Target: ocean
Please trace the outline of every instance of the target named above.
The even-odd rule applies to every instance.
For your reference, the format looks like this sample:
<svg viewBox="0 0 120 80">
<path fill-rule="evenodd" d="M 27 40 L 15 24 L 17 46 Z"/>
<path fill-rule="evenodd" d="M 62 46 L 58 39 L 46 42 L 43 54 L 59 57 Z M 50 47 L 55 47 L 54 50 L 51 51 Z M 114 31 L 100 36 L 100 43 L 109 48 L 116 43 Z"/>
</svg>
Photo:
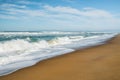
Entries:
<svg viewBox="0 0 120 80">
<path fill-rule="evenodd" d="M 98 45 L 106 43 L 104 42 L 110 39 L 116 35 L 116 33 L 98 32 L 72 32 L 54 31 L 41 31 L 39 32 L 0 32 L 0 76 L 6 75 L 11 73 L 22 68 L 28 67 L 34 65 L 40 61 L 57 56 L 69 53 L 74 51 L 78 49 L 82 49 L 88 47 Z"/>
</svg>

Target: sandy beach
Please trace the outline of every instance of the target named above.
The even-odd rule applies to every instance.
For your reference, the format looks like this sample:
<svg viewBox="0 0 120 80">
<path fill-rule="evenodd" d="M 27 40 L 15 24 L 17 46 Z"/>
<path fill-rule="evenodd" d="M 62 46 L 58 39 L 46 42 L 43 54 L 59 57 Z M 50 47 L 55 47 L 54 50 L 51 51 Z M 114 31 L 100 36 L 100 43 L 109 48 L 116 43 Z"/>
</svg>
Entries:
<svg viewBox="0 0 120 80">
<path fill-rule="evenodd" d="M 42 61 L 37 64 L 33 66 L 22 69 L 15 72 L 11 74 L 5 76 L 1 76 L 0 79 L 1 80 L 120 80 L 120 35 L 118 35 L 118 36 L 112 39 L 106 43 L 106 44 L 93 47 L 81 50 L 76 51 L 69 54 L 67 54 L 50 59 Z"/>
</svg>

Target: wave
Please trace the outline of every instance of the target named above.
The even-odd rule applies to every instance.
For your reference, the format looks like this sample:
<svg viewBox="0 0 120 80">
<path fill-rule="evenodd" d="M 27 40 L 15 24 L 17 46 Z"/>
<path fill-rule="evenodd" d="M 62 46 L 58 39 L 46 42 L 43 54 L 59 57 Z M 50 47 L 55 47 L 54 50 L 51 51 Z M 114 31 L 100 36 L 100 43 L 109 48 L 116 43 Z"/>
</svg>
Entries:
<svg viewBox="0 0 120 80">
<path fill-rule="evenodd" d="M 23 39 L 20 40 L 19 38 L 18 40 L 14 40 L 8 41 L 1 43 L 0 44 L 0 54 L 3 53 L 17 51 L 21 51 L 30 50 L 28 49 L 32 50 L 36 50 L 36 49 L 49 47 L 49 44 L 45 41 L 44 40 L 42 41 L 31 43 L 30 42 L 26 40 L 21 40 Z"/>
<path fill-rule="evenodd" d="M 60 45 L 69 44 L 73 42 L 73 41 L 77 41 L 84 38 L 82 37 L 84 36 L 72 36 L 68 37 L 58 37 L 48 41 L 44 40 L 42 40 L 35 42 L 30 42 L 30 39 L 29 38 L 23 39 L 12 40 L 0 43 L 0 56 L 3 52 L 4 54 L 8 52 L 12 52 L 17 51 L 15 52 L 22 51 L 28 51 L 32 50 L 30 51 L 34 50 L 34 51 L 39 49 L 51 47 L 56 45 Z"/>
<path fill-rule="evenodd" d="M 61 37 L 57 37 L 53 39 L 46 41 L 48 40 L 40 40 L 35 42 L 31 42 L 30 43 L 29 38 L 25 39 L 20 39 L 12 40 L 0 43 L 0 76 L 8 74 L 13 72 L 19 69 L 26 67 L 31 66 L 42 60 L 53 57 L 60 55 L 65 54 L 69 52 L 75 51 L 76 49 L 85 48 L 85 47 L 97 45 L 102 44 L 107 40 L 115 36 L 116 34 L 107 34 L 100 36 L 96 36 L 96 35 L 88 37 L 80 36 L 71 36 Z"/>
<path fill-rule="evenodd" d="M 23 36 L 30 35 L 32 36 L 33 35 L 59 35 L 72 34 L 92 34 L 90 33 L 95 34 L 106 34 L 107 33 L 108 35 L 108 32 L 72 32 L 58 31 L 42 31 L 38 32 L 0 32 L 0 35 L 8 35 L 6 36 L 10 35 L 9 36 L 22 35 L 22 36 L 25 35 Z"/>
<path fill-rule="evenodd" d="M 84 32 L 55 32 L 57 31 L 52 32 L 48 32 L 44 31 L 45 32 L 0 32 L 0 35 L 13 35 L 11 36 L 16 35 L 55 35 L 68 34 L 80 34 Z"/>
</svg>

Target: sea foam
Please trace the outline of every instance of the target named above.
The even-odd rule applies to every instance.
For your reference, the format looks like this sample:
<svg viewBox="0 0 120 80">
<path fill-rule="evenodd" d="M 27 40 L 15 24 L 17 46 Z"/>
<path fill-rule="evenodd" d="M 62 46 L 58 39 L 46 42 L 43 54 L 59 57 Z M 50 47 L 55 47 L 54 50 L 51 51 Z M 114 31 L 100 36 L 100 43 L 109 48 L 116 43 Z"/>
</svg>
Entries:
<svg viewBox="0 0 120 80">
<path fill-rule="evenodd" d="M 0 76 L 6 75 L 11 73 L 19 69 L 30 66 L 34 65 L 38 62 L 46 59 L 61 55 L 74 51 L 77 49 L 81 49 L 86 47 L 93 46 L 101 44 L 115 36 L 117 34 L 105 34 L 101 35 L 94 35 L 86 37 L 81 35 L 71 36 L 64 36 L 60 37 L 58 36 L 48 40 L 43 39 L 39 39 L 41 40 L 31 42 L 28 36 L 24 39 L 13 39 L 6 41 L 4 41 L 0 42 Z M 19 33 L 11 32 L 10 34 L 3 32 L 5 33 L 1 33 L 0 35 L 8 36 L 13 36 L 13 34 L 18 36 L 22 35 L 32 35 L 32 36 L 37 34 L 38 35 L 45 34 L 43 35 L 47 34 L 46 32 L 42 33 L 27 33 L 23 34 L 24 32 Z M 48 35 L 50 35 L 63 34 L 61 35 L 72 34 L 70 33 L 71 32 L 67 33 L 62 32 L 64 33 L 50 32 L 52 33 Z"/>
</svg>

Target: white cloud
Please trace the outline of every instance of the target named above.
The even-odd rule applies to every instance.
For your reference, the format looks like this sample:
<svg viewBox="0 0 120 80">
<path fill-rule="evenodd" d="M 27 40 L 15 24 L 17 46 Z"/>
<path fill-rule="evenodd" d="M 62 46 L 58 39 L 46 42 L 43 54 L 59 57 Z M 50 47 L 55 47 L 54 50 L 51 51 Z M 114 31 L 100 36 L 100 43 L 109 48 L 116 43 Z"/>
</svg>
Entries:
<svg viewBox="0 0 120 80">
<path fill-rule="evenodd" d="M 45 9 L 52 12 L 62 13 L 75 14 L 80 14 L 80 11 L 76 9 L 68 7 L 62 7 L 60 6 L 54 7 L 46 5 L 47 6 L 44 6 Z"/>
<path fill-rule="evenodd" d="M 23 18 L 24 16 L 27 17 L 25 16 L 33 17 L 38 16 L 42 16 L 45 14 L 40 10 L 35 10 L 27 9 L 29 8 L 25 5 L 9 4 L 7 3 L 8 4 L 4 4 L 0 5 L 1 12 L 5 14 L 8 14 L 10 17 L 10 15 L 13 16 L 17 17 L 18 15 L 18 18 L 21 17 L 21 14 Z M 5 15 L 4 14 L 4 16 L 5 16 Z M 8 15 L 6 15 L 6 16 L 7 16 Z"/>
<path fill-rule="evenodd" d="M 23 9 L 25 10 L 21 9 L 23 10 L 19 9 L 11 8 L 13 9 L 9 9 L 7 10 L 9 13 L 14 12 L 14 14 L 16 14 L 20 16 L 20 15 L 32 17 L 39 16 L 43 16 L 44 14 L 42 11 L 38 10 L 29 10 Z"/>
<path fill-rule="evenodd" d="M 3 3 L 0 7 L 2 8 L 0 9 L 12 8 L 24 8 L 22 9 L 27 8 L 25 5 L 18 5 L 12 4 L 8 3 L 10 4 L 6 3 L 4 5 Z"/>
<path fill-rule="evenodd" d="M 81 10 L 69 7 L 65 7 L 59 6 L 54 7 L 47 5 L 43 7 L 45 8 L 45 9 L 52 12 L 61 13 L 71 14 L 76 15 L 82 16 L 95 17 L 112 17 L 112 14 L 104 10 L 102 10 L 91 8 L 85 8 Z"/>
<path fill-rule="evenodd" d="M 39 2 L 27 1 L 28 0 L 24 1 L 26 0 L 21 0 L 16 2 L 19 4 L 23 4 L 28 5 L 41 5 L 41 3 Z"/>
<path fill-rule="evenodd" d="M 93 8 L 87 8 L 89 7 L 85 8 L 81 9 L 82 10 L 70 7 L 60 6 L 55 6 L 55 7 L 47 5 L 43 6 L 43 8 L 41 9 L 38 8 L 37 10 L 35 9 L 29 9 L 31 8 L 25 5 L 10 4 L 6 3 L 7 4 L 2 4 L 0 7 L 1 10 L 3 11 L 0 11 L 6 14 L 7 14 L 11 15 L 9 14 L 15 15 L 13 14 L 18 14 L 18 16 L 20 16 L 19 14 L 23 15 L 27 16 L 26 15 L 30 17 L 33 16 L 31 17 L 39 16 L 41 17 L 42 16 L 46 17 L 47 15 L 47 17 L 52 15 L 54 17 L 53 15 L 55 15 L 56 18 L 58 14 L 58 16 L 59 18 L 59 15 L 63 15 L 65 14 L 73 16 L 72 15 L 79 17 L 83 17 L 98 18 L 109 18 L 115 16 L 110 13 L 104 10 L 97 9 Z M 24 2 L 29 3 L 31 2 L 24 1 Z"/>
<path fill-rule="evenodd" d="M 52 7 L 54 6 L 45 5 L 47 6 L 44 6 L 45 11 L 49 12 L 49 18 L 50 16 L 53 21 L 53 25 L 55 23 L 59 25 L 66 26 L 74 26 L 72 27 L 77 28 L 81 26 L 82 27 L 84 27 L 88 29 L 97 29 L 95 30 L 104 29 L 102 28 L 107 29 L 111 29 L 118 28 L 120 24 L 120 17 L 116 17 L 116 15 L 104 10 L 98 9 L 87 7 L 80 10 L 75 8 L 60 6 Z"/>
<path fill-rule="evenodd" d="M 39 7 L 36 9 L 31 9 L 30 6 L 24 5 L 27 4 L 33 4 L 29 2 L 28 3 L 26 2 L 27 3 L 23 2 L 25 3 L 21 5 L 17 4 L 4 4 L 0 5 L 1 12 L 5 14 L 3 15 L 4 14 L 0 14 L 0 18 L 3 19 L 31 19 L 36 20 L 36 17 L 38 20 L 38 18 L 42 20 L 42 19 L 46 20 L 44 22 L 46 21 L 46 23 L 56 24 L 60 26 L 74 26 L 72 27 L 78 26 L 76 27 L 82 26 L 88 28 L 92 28 L 90 29 L 94 28 L 98 29 L 102 27 L 104 25 L 108 27 L 111 26 L 116 26 L 120 25 L 120 18 L 113 14 L 105 10 L 97 9 L 89 7 L 86 7 L 82 9 L 78 9 L 70 7 L 62 6 L 55 6 L 55 7 L 48 5 L 40 6 L 42 5 L 38 5 L 35 7 Z M 38 8 L 40 7 L 42 7 L 42 8 Z"/>
</svg>

